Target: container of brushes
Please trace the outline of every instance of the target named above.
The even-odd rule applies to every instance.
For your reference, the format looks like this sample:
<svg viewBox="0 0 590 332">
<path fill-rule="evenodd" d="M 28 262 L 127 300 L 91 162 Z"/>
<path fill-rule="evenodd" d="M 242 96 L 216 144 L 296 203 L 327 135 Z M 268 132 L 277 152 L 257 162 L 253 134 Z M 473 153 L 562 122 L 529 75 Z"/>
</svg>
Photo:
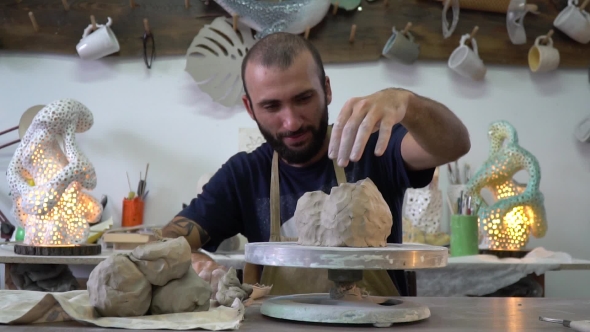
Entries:
<svg viewBox="0 0 590 332">
<path fill-rule="evenodd" d="M 144 212 L 144 201 L 140 196 L 136 196 L 134 192 L 130 192 L 129 196 L 123 199 L 122 218 L 122 227 L 129 227 L 138 226 L 143 224 Z"/>
</svg>

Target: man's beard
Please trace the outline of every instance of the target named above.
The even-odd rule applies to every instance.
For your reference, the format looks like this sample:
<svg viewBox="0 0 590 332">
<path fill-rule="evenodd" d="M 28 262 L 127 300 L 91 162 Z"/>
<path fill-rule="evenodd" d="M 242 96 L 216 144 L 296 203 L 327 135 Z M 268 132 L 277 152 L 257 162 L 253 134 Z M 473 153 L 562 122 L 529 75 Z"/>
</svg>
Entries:
<svg viewBox="0 0 590 332">
<path fill-rule="evenodd" d="M 288 132 L 277 135 L 278 137 L 274 136 L 266 130 L 256 121 L 261 133 L 266 140 L 282 159 L 291 164 L 302 164 L 307 162 L 317 155 L 325 142 L 328 125 L 328 109 L 326 104 L 325 110 L 317 129 L 312 126 L 305 126 L 294 132 Z M 293 150 L 284 144 L 282 138 L 309 132 L 312 134 L 312 139 L 304 149 Z"/>
</svg>

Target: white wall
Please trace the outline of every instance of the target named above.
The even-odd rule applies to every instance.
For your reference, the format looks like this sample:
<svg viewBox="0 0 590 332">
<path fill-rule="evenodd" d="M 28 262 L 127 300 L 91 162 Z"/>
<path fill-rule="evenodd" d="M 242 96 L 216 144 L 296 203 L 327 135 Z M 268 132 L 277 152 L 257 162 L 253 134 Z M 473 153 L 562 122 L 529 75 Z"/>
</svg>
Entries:
<svg viewBox="0 0 590 332">
<path fill-rule="evenodd" d="M 241 107 L 228 109 L 211 102 L 184 70 L 184 58 L 156 58 L 151 70 L 146 69 L 142 59 L 122 60 L 113 57 L 92 63 L 84 63 L 75 57 L 39 56 L 0 53 L 0 130 L 17 125 L 21 114 L 30 106 L 47 103 L 60 98 L 74 98 L 88 106 L 94 112 L 95 124 L 90 131 L 78 136 L 79 143 L 94 164 L 98 175 L 98 185 L 94 193 L 96 197 L 106 193 L 109 200 L 106 216 L 113 215 L 116 224 L 120 222 L 121 200 L 129 191 L 125 172 L 129 171 L 134 187 L 147 162 L 151 163 L 148 181 L 149 195 L 146 210 L 146 225 L 163 225 L 180 210 L 182 201 L 188 203 L 195 193 L 197 181 L 204 172 L 213 172 L 238 149 L 238 127 L 256 127 Z M 590 145 L 575 142 L 573 131 L 578 121 L 590 113 L 590 88 L 587 70 L 564 70 L 546 75 L 531 75 L 526 68 L 510 68 L 490 67 L 485 84 L 466 81 L 451 73 L 442 63 L 407 66 L 384 61 L 364 64 L 330 65 L 325 68 L 333 83 L 334 100 L 330 108 L 331 120 L 335 118 L 347 98 L 371 93 L 385 87 L 396 86 L 406 88 L 444 103 L 457 113 L 471 131 L 472 150 L 462 161 L 468 162 L 476 169 L 486 157 L 488 151 L 487 124 L 498 119 L 508 120 L 517 128 L 522 145 L 536 155 L 542 167 L 542 184 L 549 221 L 549 231 L 545 238 L 532 240 L 528 246 L 543 246 L 549 250 L 569 252 L 577 258 L 590 259 L 590 245 L 586 243 L 590 230 L 590 205 L 587 201 L 590 182 Z M 547 295 L 563 297 L 589 297 L 590 272 L 552 272 L 547 274 Z M 5 177 L 0 176 L 0 208 L 7 213 L 11 204 Z M 15 146 L 0 151 L 0 173 L 4 175 Z M 0 137 L 0 144 L 17 137 L 14 133 Z M 441 186 L 446 186 L 446 173 L 441 171 Z"/>
</svg>

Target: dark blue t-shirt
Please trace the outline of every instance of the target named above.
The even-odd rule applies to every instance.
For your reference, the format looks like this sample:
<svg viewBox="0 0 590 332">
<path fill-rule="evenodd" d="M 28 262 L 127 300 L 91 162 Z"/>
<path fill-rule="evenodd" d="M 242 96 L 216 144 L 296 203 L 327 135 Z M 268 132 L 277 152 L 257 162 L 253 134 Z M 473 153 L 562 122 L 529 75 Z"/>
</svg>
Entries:
<svg viewBox="0 0 590 332">
<path fill-rule="evenodd" d="M 213 253 L 222 241 L 239 233 L 245 236 L 249 242 L 268 242 L 270 235 L 270 181 L 273 150 L 267 142 L 250 153 L 241 152 L 230 158 L 203 187 L 203 191 L 184 209 L 178 215 L 196 221 L 212 239 L 202 248 Z M 406 170 L 401 154 L 401 142 L 407 130 L 399 124 L 394 127 L 386 152 L 380 157 L 375 156 L 374 152 L 378 137 L 378 132 L 371 135 L 361 159 L 357 163 L 350 162 L 345 171 L 347 182 L 352 183 L 369 177 L 375 184 L 388 204 L 393 216 L 392 232 L 388 238 L 388 243 L 402 243 L 402 207 L 404 195 L 407 188 L 420 188 L 430 184 L 435 169 L 412 172 Z M 280 201 L 281 221 L 283 225 L 293 217 L 298 199 L 306 192 L 321 190 L 329 194 L 332 187 L 338 186 L 332 160 L 326 154 L 321 160 L 307 167 L 293 167 L 279 160 Z M 282 235 L 293 236 L 297 234 L 286 234 Z"/>
</svg>

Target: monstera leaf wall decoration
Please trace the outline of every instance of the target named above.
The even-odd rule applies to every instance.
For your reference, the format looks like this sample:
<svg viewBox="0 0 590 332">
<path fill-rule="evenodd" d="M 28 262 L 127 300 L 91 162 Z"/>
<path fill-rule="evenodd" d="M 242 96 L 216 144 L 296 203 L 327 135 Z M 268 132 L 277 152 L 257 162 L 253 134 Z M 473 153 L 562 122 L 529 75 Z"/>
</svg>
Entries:
<svg viewBox="0 0 590 332">
<path fill-rule="evenodd" d="M 198 84 L 201 90 L 211 96 L 213 100 L 227 107 L 232 107 L 240 102 L 243 89 L 241 78 L 241 64 L 243 58 L 256 41 L 253 35 L 254 31 L 243 24 L 238 24 L 236 31 L 233 30 L 233 22 L 223 17 L 218 17 L 210 24 L 204 26 L 193 40 L 187 52 L 186 70 Z"/>
</svg>

